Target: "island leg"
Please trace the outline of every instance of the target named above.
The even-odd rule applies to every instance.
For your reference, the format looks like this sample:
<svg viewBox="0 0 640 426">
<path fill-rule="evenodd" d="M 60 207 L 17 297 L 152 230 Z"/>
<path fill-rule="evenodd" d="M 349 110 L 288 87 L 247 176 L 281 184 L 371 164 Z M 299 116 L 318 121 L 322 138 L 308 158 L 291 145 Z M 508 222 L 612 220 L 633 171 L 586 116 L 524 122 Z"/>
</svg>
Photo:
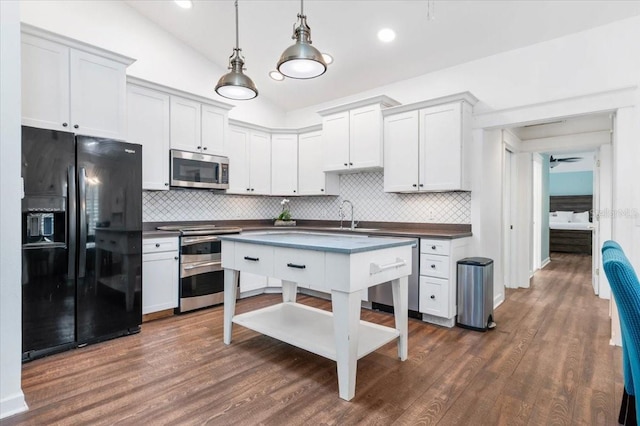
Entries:
<svg viewBox="0 0 640 426">
<path fill-rule="evenodd" d="M 339 393 L 340 398 L 349 401 L 354 397 L 355 393 L 357 362 L 358 334 L 359 329 L 361 298 L 359 292 L 348 293 L 332 291 L 332 306 L 334 322 L 334 328 L 336 347 L 336 356 Z"/>
<path fill-rule="evenodd" d="M 400 334 L 398 344 L 398 356 L 403 362 L 408 358 L 408 277 L 406 276 L 392 280 L 392 287 L 395 318 L 395 325 Z"/>
<path fill-rule="evenodd" d="M 283 302 L 296 302 L 297 290 L 297 283 L 290 281 L 282 280 L 282 290 Z"/>
<path fill-rule="evenodd" d="M 228 345 L 231 343 L 232 327 L 232 320 L 235 313 L 235 309 L 239 272 L 236 270 L 224 268 L 224 295 L 223 342 Z"/>
</svg>

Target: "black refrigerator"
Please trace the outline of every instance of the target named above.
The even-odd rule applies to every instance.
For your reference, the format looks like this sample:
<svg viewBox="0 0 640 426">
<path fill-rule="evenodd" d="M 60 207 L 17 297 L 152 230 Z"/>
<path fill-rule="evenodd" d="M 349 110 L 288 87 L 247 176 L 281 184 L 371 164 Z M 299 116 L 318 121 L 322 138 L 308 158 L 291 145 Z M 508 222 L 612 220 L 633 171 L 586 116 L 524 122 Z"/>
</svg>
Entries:
<svg viewBox="0 0 640 426">
<path fill-rule="evenodd" d="M 113 140 L 22 126 L 22 173 L 24 192 L 22 203 L 22 310 L 23 362 L 56 352 L 120 336 L 138 332 L 142 321 L 142 187 L 142 149 L 140 145 Z"/>
</svg>

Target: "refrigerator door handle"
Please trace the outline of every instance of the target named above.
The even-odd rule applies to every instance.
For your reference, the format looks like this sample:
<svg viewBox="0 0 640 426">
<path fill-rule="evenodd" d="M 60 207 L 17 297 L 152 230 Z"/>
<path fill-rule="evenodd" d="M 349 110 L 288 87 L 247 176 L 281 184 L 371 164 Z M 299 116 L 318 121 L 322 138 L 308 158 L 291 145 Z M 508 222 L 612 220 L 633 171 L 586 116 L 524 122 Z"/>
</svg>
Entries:
<svg viewBox="0 0 640 426">
<path fill-rule="evenodd" d="M 75 265 L 76 256 L 77 207 L 76 176 L 75 166 L 69 166 L 67 180 L 68 185 L 67 212 L 68 221 L 67 228 L 68 263 L 68 275 L 69 279 L 75 279 L 76 274 Z"/>
<path fill-rule="evenodd" d="M 86 205 L 86 168 L 80 167 L 78 175 L 79 213 L 79 243 L 78 278 L 84 278 L 86 273 L 86 263 L 87 241 L 87 228 Z"/>
</svg>

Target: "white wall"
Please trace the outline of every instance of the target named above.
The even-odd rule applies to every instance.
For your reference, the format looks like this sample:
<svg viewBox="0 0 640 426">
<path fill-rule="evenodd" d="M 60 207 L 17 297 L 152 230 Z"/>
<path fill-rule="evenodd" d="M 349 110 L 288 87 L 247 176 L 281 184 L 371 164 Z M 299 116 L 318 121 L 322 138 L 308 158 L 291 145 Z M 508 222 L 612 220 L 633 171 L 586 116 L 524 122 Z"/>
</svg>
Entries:
<svg viewBox="0 0 640 426">
<path fill-rule="evenodd" d="M 480 101 L 474 108 L 475 113 L 506 109 L 517 106 L 540 103 L 623 87 L 637 85 L 640 81 L 640 55 L 634 54 L 637 50 L 636 40 L 640 39 L 640 17 L 634 17 L 604 26 L 508 52 L 495 55 L 439 71 L 380 87 L 375 89 L 307 108 L 288 112 L 286 121 L 288 126 L 299 127 L 320 123 L 320 118 L 315 112 L 321 109 L 380 94 L 385 94 L 403 103 L 409 103 L 465 91 L 471 91 Z"/>
<path fill-rule="evenodd" d="M 21 346 L 22 342 L 21 327 L 21 294 L 20 217 L 20 149 L 15 149 L 21 145 L 20 108 L 20 80 L 19 5 L 17 1 L 2 0 L 0 4 L 0 51 L 2 55 L 0 62 L 0 160 L 0 233 L 2 239 L 0 249 L 0 419 L 27 409 L 21 387 Z"/>
<path fill-rule="evenodd" d="M 234 101 L 220 97 L 214 91 L 215 85 L 220 77 L 228 71 L 211 62 L 199 53 L 178 40 L 123 2 L 119 1 L 48 1 L 21 1 L 20 17 L 23 22 L 134 58 L 136 62 L 128 68 L 127 73 L 133 76 L 227 103 L 237 105 L 229 114 L 230 118 L 237 119 L 269 127 L 282 127 L 284 123 L 284 112 L 262 96 L 250 101 Z"/>
</svg>

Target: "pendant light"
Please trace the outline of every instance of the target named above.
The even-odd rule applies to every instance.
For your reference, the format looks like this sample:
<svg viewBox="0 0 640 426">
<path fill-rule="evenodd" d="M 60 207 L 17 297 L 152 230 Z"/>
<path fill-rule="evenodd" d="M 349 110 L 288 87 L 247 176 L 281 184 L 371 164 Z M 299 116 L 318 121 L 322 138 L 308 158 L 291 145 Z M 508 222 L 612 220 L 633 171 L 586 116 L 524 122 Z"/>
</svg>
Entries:
<svg viewBox="0 0 640 426">
<path fill-rule="evenodd" d="M 312 44 L 310 37 L 310 28 L 307 24 L 303 9 L 303 0 L 301 0 L 301 11 L 297 16 L 299 25 L 294 28 L 294 32 L 292 38 L 296 40 L 295 44 L 287 48 L 282 54 L 277 64 L 277 68 L 279 72 L 287 77 L 298 79 L 307 79 L 314 78 L 323 74 L 327 70 L 327 65 L 322 55 Z"/>
<path fill-rule="evenodd" d="M 229 58 L 229 68 L 231 71 L 221 77 L 216 86 L 215 90 L 219 95 L 229 99 L 240 100 L 246 100 L 255 98 L 258 94 L 258 90 L 252 80 L 243 73 L 244 67 L 244 60 L 239 47 L 238 12 L 238 0 L 235 0 L 236 36 L 236 44 L 232 54 Z"/>
</svg>

